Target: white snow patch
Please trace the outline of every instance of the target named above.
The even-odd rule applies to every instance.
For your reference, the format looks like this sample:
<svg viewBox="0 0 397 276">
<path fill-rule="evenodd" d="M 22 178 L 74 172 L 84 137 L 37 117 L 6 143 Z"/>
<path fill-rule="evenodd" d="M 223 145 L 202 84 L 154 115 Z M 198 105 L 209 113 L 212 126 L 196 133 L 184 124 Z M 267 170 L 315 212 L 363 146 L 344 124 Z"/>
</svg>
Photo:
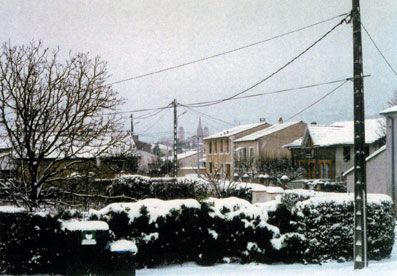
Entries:
<svg viewBox="0 0 397 276">
<path fill-rule="evenodd" d="M 158 232 L 154 232 L 149 234 L 142 233 L 143 239 L 144 241 L 148 242 L 153 240 L 157 240 L 159 238 L 159 234 Z"/>
<path fill-rule="evenodd" d="M 62 228 L 63 230 L 76 231 L 89 231 L 102 230 L 104 231 L 109 230 L 109 226 L 106 222 L 102 221 L 66 221 L 62 222 Z"/>
<path fill-rule="evenodd" d="M 218 237 L 218 233 L 215 231 L 211 229 L 208 229 L 208 232 L 211 236 L 212 234 L 212 236 L 216 241 Z"/>
<path fill-rule="evenodd" d="M 117 240 L 119 241 L 115 241 L 110 244 L 110 251 L 113 252 L 126 252 L 137 253 L 138 249 L 134 242 L 133 241 L 123 240 Z"/>
<path fill-rule="evenodd" d="M 10 206 L 0 206 L 0 212 L 5 213 L 19 213 L 27 211 L 26 209 L 22 207 Z"/>
<path fill-rule="evenodd" d="M 149 223 L 155 223 L 159 217 L 164 217 L 169 214 L 171 210 L 180 210 L 182 206 L 189 208 L 193 208 L 200 209 L 201 205 L 198 201 L 193 199 L 173 200 L 168 200 L 166 201 L 158 199 L 146 199 L 133 203 L 114 203 L 109 205 L 98 211 L 94 210 L 90 210 L 90 215 L 104 216 L 108 215 L 111 211 L 118 213 L 122 212 L 126 212 L 130 219 L 131 224 L 136 218 L 141 216 L 140 211 L 142 207 L 146 207 L 150 218 Z"/>
<path fill-rule="evenodd" d="M 252 218 L 256 217 L 260 217 L 262 221 L 267 221 L 267 214 L 264 214 L 260 208 L 256 206 L 245 200 L 239 198 L 233 197 L 223 198 L 222 199 L 212 198 L 206 199 L 205 202 L 211 206 L 212 212 L 209 216 L 215 217 L 219 217 L 228 220 L 232 220 L 236 216 L 243 214 L 248 217 Z M 230 211 L 223 213 L 222 212 L 226 209 Z"/>
</svg>

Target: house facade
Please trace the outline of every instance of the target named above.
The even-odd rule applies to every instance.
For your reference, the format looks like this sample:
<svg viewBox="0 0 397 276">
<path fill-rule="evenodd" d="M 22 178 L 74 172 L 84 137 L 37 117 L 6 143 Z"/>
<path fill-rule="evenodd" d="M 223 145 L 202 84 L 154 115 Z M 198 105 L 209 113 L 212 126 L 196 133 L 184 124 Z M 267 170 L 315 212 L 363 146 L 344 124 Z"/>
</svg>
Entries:
<svg viewBox="0 0 397 276">
<path fill-rule="evenodd" d="M 366 158 L 366 171 L 367 193 L 377 193 L 391 195 L 391 185 L 387 185 L 387 175 L 386 168 L 387 164 L 386 159 L 386 145 L 382 146 L 382 147 Z M 352 167 L 342 175 L 346 181 L 347 191 L 348 192 L 354 193 L 354 167 Z"/>
<path fill-rule="evenodd" d="M 234 141 L 240 138 L 253 133 L 260 130 L 270 127 L 271 125 L 265 122 L 259 122 L 261 123 L 253 124 L 243 125 L 232 128 L 206 137 L 204 139 L 206 147 L 206 163 L 207 167 L 206 170 L 209 175 L 221 175 L 229 178 L 234 174 L 235 151 Z"/>
<path fill-rule="evenodd" d="M 336 122 L 328 126 L 322 126 L 315 124 L 308 125 L 304 133 L 304 136 L 290 144 L 283 146 L 290 149 L 294 167 L 303 167 L 305 171 L 304 179 L 316 179 L 337 180 L 342 178 L 343 173 L 350 169 L 354 163 L 354 126 L 353 121 L 346 121 L 344 122 Z M 380 131 L 381 123 L 381 119 L 371 119 L 365 121 L 366 141 L 365 151 L 367 156 L 373 153 L 384 144 L 384 137 Z"/>
<path fill-rule="evenodd" d="M 303 136 L 307 125 L 301 121 L 299 122 L 283 123 L 281 122 L 264 129 L 242 137 L 234 141 L 235 145 L 235 166 L 239 168 L 239 164 L 243 166 L 246 164 L 250 165 L 253 170 L 256 168 L 256 163 L 263 158 L 269 157 L 273 158 L 290 157 L 290 151 L 282 146 L 289 143 Z"/>
<path fill-rule="evenodd" d="M 386 144 L 366 158 L 366 171 L 367 193 L 376 193 L 385 194 L 391 196 L 395 205 L 395 211 L 397 211 L 397 193 L 396 189 L 397 177 L 396 168 L 397 156 L 396 152 L 397 138 L 397 106 L 393 106 L 379 113 L 384 116 L 386 120 L 385 124 L 383 126 L 383 130 L 386 134 Z M 351 167 L 344 175 L 346 182 L 348 192 L 354 192 L 354 167 Z"/>
</svg>

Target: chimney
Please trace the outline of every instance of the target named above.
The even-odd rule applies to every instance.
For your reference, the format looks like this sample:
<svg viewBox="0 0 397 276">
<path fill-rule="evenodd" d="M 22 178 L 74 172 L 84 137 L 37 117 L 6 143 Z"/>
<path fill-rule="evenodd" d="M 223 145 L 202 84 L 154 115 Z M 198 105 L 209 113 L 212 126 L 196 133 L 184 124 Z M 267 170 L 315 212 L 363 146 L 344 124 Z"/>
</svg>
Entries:
<svg viewBox="0 0 397 276">
<path fill-rule="evenodd" d="M 262 123 L 266 122 L 266 119 L 265 118 L 261 118 L 258 120 Z"/>
<path fill-rule="evenodd" d="M 280 117 L 278 122 L 279 124 L 283 124 L 283 119 L 284 118 Z"/>
</svg>

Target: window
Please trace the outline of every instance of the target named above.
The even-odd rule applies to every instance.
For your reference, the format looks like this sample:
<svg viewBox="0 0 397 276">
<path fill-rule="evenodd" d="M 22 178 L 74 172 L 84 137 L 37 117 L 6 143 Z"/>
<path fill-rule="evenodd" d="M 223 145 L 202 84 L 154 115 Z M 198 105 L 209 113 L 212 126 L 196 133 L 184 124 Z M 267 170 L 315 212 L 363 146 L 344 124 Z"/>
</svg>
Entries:
<svg viewBox="0 0 397 276">
<path fill-rule="evenodd" d="M 226 140 L 226 153 L 229 153 L 229 140 Z"/>
<path fill-rule="evenodd" d="M 220 140 L 220 152 L 223 153 L 223 140 Z"/>
<path fill-rule="evenodd" d="M 213 167 L 212 162 L 207 163 L 209 164 L 209 172 L 212 173 L 213 171 Z"/>
<path fill-rule="evenodd" d="M 217 142 L 215 139 L 214 144 L 214 153 L 217 153 Z"/>
<path fill-rule="evenodd" d="M 242 150 L 242 160 L 245 161 L 247 160 L 247 150 L 248 149 L 244 148 Z"/>
<path fill-rule="evenodd" d="M 305 148 L 305 154 L 306 158 L 313 158 L 314 156 L 314 150 L 311 148 Z"/>
<path fill-rule="evenodd" d="M 351 158 L 350 153 L 350 148 L 349 146 L 345 146 L 343 149 L 343 160 L 346 162 L 350 161 Z"/>
<path fill-rule="evenodd" d="M 212 142 L 209 142 L 209 147 L 208 145 L 209 150 L 209 154 L 213 153 L 212 152 Z"/>
<path fill-rule="evenodd" d="M 254 158 L 254 148 L 252 147 L 250 147 L 249 152 L 249 156 L 252 161 Z"/>
<path fill-rule="evenodd" d="M 327 160 L 322 160 L 324 161 L 319 161 L 320 169 L 320 178 L 323 179 L 329 179 L 330 177 L 330 173 L 331 161 Z"/>
</svg>

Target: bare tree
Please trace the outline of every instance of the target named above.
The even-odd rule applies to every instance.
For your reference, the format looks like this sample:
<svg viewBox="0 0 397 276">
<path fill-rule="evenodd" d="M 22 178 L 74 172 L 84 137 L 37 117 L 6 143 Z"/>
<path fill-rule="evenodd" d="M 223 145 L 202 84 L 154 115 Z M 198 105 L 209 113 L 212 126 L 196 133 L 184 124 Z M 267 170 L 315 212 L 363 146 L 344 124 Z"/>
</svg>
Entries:
<svg viewBox="0 0 397 276">
<path fill-rule="evenodd" d="M 394 90 L 393 94 L 390 99 L 389 99 L 387 103 L 388 103 L 388 106 L 391 106 L 389 107 L 397 105 L 397 90 Z"/>
<path fill-rule="evenodd" d="M 42 43 L 31 42 L 29 45 L 15 46 L 6 43 L 2 45 L 0 57 L 0 132 L 3 138 L 12 149 L 13 158 L 18 161 L 18 183 L 22 191 L 20 198 L 30 207 L 38 205 L 43 199 L 43 187 L 54 182 L 68 170 L 87 157 L 95 158 L 117 147 L 126 136 L 121 131 L 121 117 L 111 114 L 121 102 L 118 93 L 105 83 L 109 77 L 105 63 L 98 57 L 91 59 L 85 53 L 71 54 L 63 63 L 59 61 L 59 49 L 52 51 L 43 47 Z"/>
</svg>

